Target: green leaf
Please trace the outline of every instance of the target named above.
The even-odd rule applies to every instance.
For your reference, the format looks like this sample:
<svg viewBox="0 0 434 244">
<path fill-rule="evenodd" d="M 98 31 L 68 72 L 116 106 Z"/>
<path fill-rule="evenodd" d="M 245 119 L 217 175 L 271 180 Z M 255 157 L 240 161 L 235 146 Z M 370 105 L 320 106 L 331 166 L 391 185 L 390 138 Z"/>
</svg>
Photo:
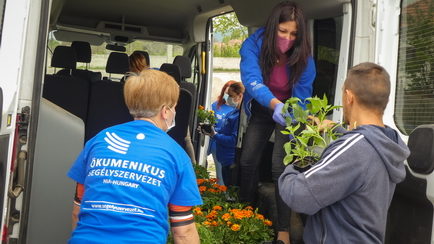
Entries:
<svg viewBox="0 0 434 244">
<path fill-rule="evenodd" d="M 290 97 L 292 98 L 288 99 L 286 103 L 290 104 L 293 105 L 291 104 L 296 104 L 302 101 L 298 98 L 296 97 Z"/>
<path fill-rule="evenodd" d="M 284 158 L 284 165 L 287 165 L 293 161 L 293 155 L 286 155 Z"/>
<path fill-rule="evenodd" d="M 286 154 L 290 154 L 292 150 L 291 142 L 288 142 L 284 144 L 284 149 L 286 153 Z"/>
<path fill-rule="evenodd" d="M 310 111 L 313 115 L 318 113 L 321 109 L 322 107 L 321 100 L 317 97 L 312 97 L 314 98 L 309 98 L 306 100 L 310 101 L 310 109 L 309 109 Z"/>
<path fill-rule="evenodd" d="M 293 115 L 296 121 L 298 121 L 304 123 L 307 121 L 308 113 L 308 111 L 304 110 L 300 105 L 296 104 L 294 104 L 293 107 Z"/>
</svg>

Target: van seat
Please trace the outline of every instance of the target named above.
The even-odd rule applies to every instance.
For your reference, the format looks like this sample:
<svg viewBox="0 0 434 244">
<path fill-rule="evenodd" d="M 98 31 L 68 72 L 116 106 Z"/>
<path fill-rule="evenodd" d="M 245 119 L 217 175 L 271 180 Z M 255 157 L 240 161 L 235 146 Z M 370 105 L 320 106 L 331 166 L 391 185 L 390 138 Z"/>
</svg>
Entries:
<svg viewBox="0 0 434 244">
<path fill-rule="evenodd" d="M 130 113 L 124 101 L 123 90 L 123 85 L 119 82 L 115 82 L 108 80 L 102 80 L 92 83 L 91 83 L 88 113 L 87 117 L 85 135 L 85 140 L 87 141 L 93 137 L 102 130 L 111 126 L 134 120 Z"/>
<path fill-rule="evenodd" d="M 51 61 L 51 67 L 57 68 L 61 68 L 65 69 L 58 72 L 64 72 L 61 74 L 68 75 L 69 75 L 71 70 L 75 69 L 76 67 L 77 58 L 75 53 L 73 49 L 71 47 L 65 46 L 57 46 L 54 50 Z"/>
<path fill-rule="evenodd" d="M 42 96 L 57 105 L 80 118 L 84 121 L 86 120 L 89 92 L 89 82 L 83 79 L 76 77 L 74 77 L 65 72 L 65 75 L 53 74 L 55 75 L 46 75 L 45 78 Z M 71 47 L 59 46 L 54 50 L 51 65 L 56 68 L 75 69 L 76 54 Z"/>
<path fill-rule="evenodd" d="M 87 63 L 86 64 L 86 70 L 81 70 L 77 69 L 73 70 L 72 75 L 75 76 L 88 80 L 92 82 L 96 81 L 101 80 L 102 74 L 101 76 L 101 72 L 94 72 L 87 69 L 88 65 L 91 61 L 91 47 L 89 43 L 87 42 L 79 41 L 75 41 L 71 43 L 71 46 L 74 51 L 75 50 L 77 58 L 77 62 Z"/>
<path fill-rule="evenodd" d="M 107 61 L 106 68 L 106 72 L 110 74 L 121 74 L 123 75 L 129 71 L 129 59 L 127 54 L 125 53 L 115 52 L 111 52 Z"/>
<path fill-rule="evenodd" d="M 163 63 L 160 68 L 159 70 L 165 72 L 174 78 L 177 83 L 179 84 L 181 81 L 181 72 L 179 66 L 174 64 L 164 63 Z"/>
</svg>

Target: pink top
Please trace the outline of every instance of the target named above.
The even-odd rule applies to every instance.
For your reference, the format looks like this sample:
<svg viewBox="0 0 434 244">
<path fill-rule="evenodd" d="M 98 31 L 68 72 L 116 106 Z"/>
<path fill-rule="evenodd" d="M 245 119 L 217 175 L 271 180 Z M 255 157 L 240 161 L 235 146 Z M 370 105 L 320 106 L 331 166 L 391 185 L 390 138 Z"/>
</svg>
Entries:
<svg viewBox="0 0 434 244">
<path fill-rule="evenodd" d="M 285 61 L 281 62 L 273 67 L 271 71 L 270 76 L 269 82 L 267 82 L 267 85 L 274 96 L 277 98 L 282 102 L 291 97 L 291 88 L 289 85 L 289 80 L 287 67 L 286 63 L 286 59 Z"/>
</svg>

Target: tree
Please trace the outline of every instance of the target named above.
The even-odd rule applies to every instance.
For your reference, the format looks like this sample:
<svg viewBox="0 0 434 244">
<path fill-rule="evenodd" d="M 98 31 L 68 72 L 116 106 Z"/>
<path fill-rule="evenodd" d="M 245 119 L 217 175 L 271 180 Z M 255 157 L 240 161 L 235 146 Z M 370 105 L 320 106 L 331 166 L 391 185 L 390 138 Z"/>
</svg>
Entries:
<svg viewBox="0 0 434 244">
<path fill-rule="evenodd" d="M 227 42 L 227 41 L 235 39 L 242 40 L 246 39 L 248 34 L 247 28 L 241 25 L 238 20 L 234 12 L 218 16 L 213 19 L 213 23 L 214 31 L 221 34 L 223 37 L 223 42 Z"/>
</svg>

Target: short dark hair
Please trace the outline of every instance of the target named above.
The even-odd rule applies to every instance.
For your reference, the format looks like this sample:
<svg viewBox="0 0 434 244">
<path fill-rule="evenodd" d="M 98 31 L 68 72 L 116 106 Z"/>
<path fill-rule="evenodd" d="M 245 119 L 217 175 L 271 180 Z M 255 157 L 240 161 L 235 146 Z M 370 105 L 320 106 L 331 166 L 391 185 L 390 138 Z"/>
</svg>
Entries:
<svg viewBox="0 0 434 244">
<path fill-rule="evenodd" d="M 355 94 L 356 98 L 359 103 L 367 108 L 375 110 L 382 114 L 386 107 L 389 100 L 390 90 L 390 77 L 388 73 L 382 66 L 370 62 L 366 62 L 357 65 L 351 68 L 348 73 L 347 77 L 344 84 L 344 89 L 350 90 Z"/>
</svg>

